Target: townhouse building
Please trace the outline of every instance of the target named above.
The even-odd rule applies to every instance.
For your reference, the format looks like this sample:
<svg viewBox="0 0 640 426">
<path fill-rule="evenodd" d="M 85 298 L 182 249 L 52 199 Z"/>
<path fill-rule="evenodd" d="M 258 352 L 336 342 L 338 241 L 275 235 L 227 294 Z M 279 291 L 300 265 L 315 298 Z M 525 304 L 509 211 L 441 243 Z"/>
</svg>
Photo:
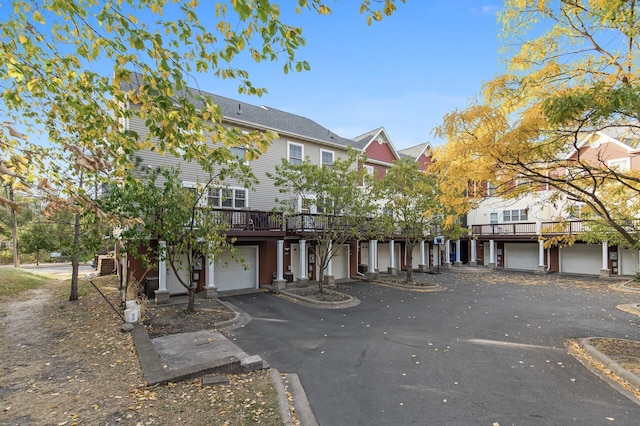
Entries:
<svg viewBox="0 0 640 426">
<path fill-rule="evenodd" d="M 554 189 L 544 185 L 523 197 L 509 200 L 496 196 L 491 186 L 484 187 L 484 200 L 466 216 L 470 234 L 467 244 L 470 263 L 503 269 L 532 271 L 540 273 L 553 272 L 573 274 L 608 276 L 634 276 L 639 270 L 639 250 L 623 245 L 614 245 L 602 240 L 599 244 L 588 243 L 579 236 L 589 226 L 588 222 L 581 220 L 579 208 L 560 197 L 553 197 Z M 575 158 L 579 153 L 581 158 L 600 162 L 610 167 L 640 170 L 640 140 L 624 128 L 613 128 L 587 134 L 572 151 L 566 154 L 567 159 Z M 558 236 L 568 233 L 576 238 L 574 245 L 544 247 L 544 239 Z"/>
<path fill-rule="evenodd" d="M 300 205 L 298 215 L 294 217 L 285 217 L 277 211 L 278 190 L 268 175 L 284 159 L 295 164 L 306 160 L 318 165 L 331 165 L 337 158 L 346 158 L 349 148 L 357 150 L 366 160 L 364 167 L 378 179 L 382 178 L 395 159 L 409 158 L 420 163 L 424 170 L 431 163 L 431 150 L 429 144 L 422 144 L 399 153 L 387 133 L 382 127 L 352 139 L 340 136 L 310 119 L 266 106 L 258 106 L 208 93 L 202 93 L 218 105 L 222 113 L 224 125 L 238 128 L 244 131 L 275 131 L 278 136 L 263 155 L 248 163 L 257 179 L 252 188 L 245 188 L 235 180 L 228 180 L 210 195 L 209 208 L 227 221 L 227 237 L 244 260 L 243 264 L 236 262 L 229 253 L 222 253 L 214 258 L 197 258 L 194 277 L 198 284 L 198 291 L 210 292 L 251 289 L 272 285 L 276 282 L 288 282 L 316 280 L 319 275 L 311 244 L 299 223 L 313 223 L 313 220 L 305 220 L 305 216 L 313 217 L 314 213 L 309 207 Z M 351 241 L 336 249 L 335 254 L 324 273 L 335 280 L 348 278 L 364 271 L 395 271 L 405 267 L 404 243 L 390 237 L 380 241 Z M 179 165 L 184 187 L 190 187 L 207 177 L 197 163 L 160 155 L 153 150 L 134 153 L 141 164 L 150 168 Z M 187 292 L 164 262 L 160 261 L 151 276 L 157 276 L 157 293 L 164 297 Z M 422 268 L 440 261 L 429 254 L 432 243 L 427 236 L 414 257 Z M 130 257 L 123 263 L 123 275 L 141 279 L 144 269 L 137 259 Z M 148 132 L 144 122 L 134 114 L 123 123 L 124 129 L 133 130 L 143 139 Z M 135 91 L 139 80 L 135 74 L 131 78 L 131 89 Z M 127 108 L 137 108 L 134 103 Z"/>
</svg>

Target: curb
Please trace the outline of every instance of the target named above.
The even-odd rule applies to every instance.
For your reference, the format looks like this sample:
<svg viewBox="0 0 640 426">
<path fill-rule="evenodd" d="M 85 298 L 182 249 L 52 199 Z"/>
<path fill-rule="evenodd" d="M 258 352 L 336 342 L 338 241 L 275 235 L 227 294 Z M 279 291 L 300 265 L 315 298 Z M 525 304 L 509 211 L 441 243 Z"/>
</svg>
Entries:
<svg viewBox="0 0 640 426">
<path fill-rule="evenodd" d="M 278 295 L 286 296 L 288 298 L 294 299 L 294 301 L 305 306 L 321 309 L 343 309 L 359 305 L 361 301 L 353 296 L 347 295 L 349 299 L 345 301 L 335 302 L 330 302 L 320 301 L 297 294 L 297 293 L 285 290 L 281 290 Z M 339 293 L 331 290 L 325 289 L 325 291 L 330 292 Z M 341 295 L 345 295 L 344 293 L 340 293 Z"/>
<path fill-rule="evenodd" d="M 289 402 L 287 398 L 283 382 L 277 369 L 272 368 L 270 374 L 271 374 L 271 378 L 275 386 L 280 415 L 281 415 L 284 425 L 289 426 L 293 425 L 293 422 L 289 406 Z"/>
<path fill-rule="evenodd" d="M 628 371 L 606 355 L 599 351 L 594 346 L 590 344 L 591 340 L 598 337 L 590 337 L 588 338 L 584 338 L 580 340 L 580 344 L 590 356 L 600 363 L 604 365 L 604 367 L 608 369 L 627 382 L 633 387 L 638 390 L 640 390 L 640 377 Z"/>
</svg>

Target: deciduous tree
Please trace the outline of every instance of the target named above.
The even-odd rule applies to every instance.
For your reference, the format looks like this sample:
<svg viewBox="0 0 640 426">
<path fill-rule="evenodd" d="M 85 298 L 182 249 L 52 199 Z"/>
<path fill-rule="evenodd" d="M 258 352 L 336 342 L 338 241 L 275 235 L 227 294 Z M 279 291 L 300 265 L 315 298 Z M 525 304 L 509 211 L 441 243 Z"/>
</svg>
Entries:
<svg viewBox="0 0 640 426">
<path fill-rule="evenodd" d="M 618 132 L 622 137 L 638 141 L 640 137 L 638 82 L 638 19 L 640 8 L 636 1 L 588 0 L 543 1 L 533 0 L 508 0 L 499 17 L 505 38 L 507 71 L 485 85 L 482 100 L 461 111 L 455 111 L 447 115 L 437 133 L 449 141 L 437 155 L 436 171 L 443 177 L 442 187 L 446 197 L 464 213 L 487 192 L 470 190 L 469 184 L 476 187 L 491 184 L 497 195 L 512 198 L 536 192 L 544 203 L 561 201 L 587 206 L 591 213 L 592 229 L 607 229 L 630 245 L 638 245 L 640 230 L 634 201 L 640 194 L 640 175 L 638 171 L 610 167 L 604 157 L 593 158 L 583 155 L 580 145 L 587 137 L 601 130 Z M 555 191 L 537 191 L 547 185 Z M 462 196 L 476 194 L 477 198 Z"/>
<path fill-rule="evenodd" d="M 323 291 L 325 271 L 330 261 L 342 245 L 353 239 L 357 239 L 367 231 L 367 221 L 378 214 L 378 208 L 372 195 L 373 185 L 367 172 L 359 163 L 359 159 L 356 151 L 350 149 L 345 159 L 336 159 L 331 166 L 314 164 L 307 160 L 300 164 L 289 163 L 286 159 L 282 159 L 282 163 L 276 166 L 275 172 L 267 175 L 273 180 L 281 195 L 277 202 L 287 218 L 287 227 L 297 231 L 306 239 L 311 241 L 315 251 L 316 265 L 319 270 L 319 292 Z"/>
</svg>

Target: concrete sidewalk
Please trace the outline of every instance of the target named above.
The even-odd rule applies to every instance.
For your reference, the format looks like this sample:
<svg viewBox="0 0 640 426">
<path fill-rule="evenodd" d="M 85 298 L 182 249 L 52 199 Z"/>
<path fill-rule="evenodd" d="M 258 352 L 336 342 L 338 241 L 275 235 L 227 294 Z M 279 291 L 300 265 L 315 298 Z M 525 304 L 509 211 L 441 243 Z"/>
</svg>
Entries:
<svg viewBox="0 0 640 426">
<path fill-rule="evenodd" d="M 148 385 L 163 384 L 170 382 L 202 377 L 203 385 L 212 385 L 225 382 L 219 380 L 222 374 L 241 374 L 260 369 L 270 368 L 267 362 L 257 355 L 249 355 L 218 331 L 210 330 L 175 334 L 151 339 L 144 325 L 134 322 L 132 336 L 145 381 Z M 292 400 L 298 419 L 303 426 L 313 426 L 317 424 L 303 388 L 296 374 L 281 375 L 277 370 L 271 369 L 271 377 L 275 385 L 280 413 L 285 425 L 293 425 L 289 401 L 285 389 L 292 395 Z M 249 315 L 227 302 L 219 301 L 236 313 L 235 318 L 217 325 L 218 328 L 230 329 L 240 327 L 248 323 L 251 319 Z M 174 303 L 183 303 L 179 297 L 174 299 Z"/>
</svg>

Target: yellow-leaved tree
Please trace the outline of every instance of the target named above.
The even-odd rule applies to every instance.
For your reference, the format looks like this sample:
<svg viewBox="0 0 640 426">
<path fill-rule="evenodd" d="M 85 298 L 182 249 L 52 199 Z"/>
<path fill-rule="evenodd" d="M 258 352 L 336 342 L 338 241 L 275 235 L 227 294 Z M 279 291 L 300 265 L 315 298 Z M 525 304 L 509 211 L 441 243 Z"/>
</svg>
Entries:
<svg viewBox="0 0 640 426">
<path fill-rule="evenodd" d="M 638 40 L 640 7 L 636 1 L 598 0 L 506 0 L 499 16 L 505 48 L 506 71 L 485 84 L 481 98 L 465 109 L 447 114 L 437 133 L 448 141 L 438 152 L 435 168 L 441 177 L 444 196 L 463 215 L 492 190 L 492 194 L 506 198 L 513 198 L 535 193 L 540 203 L 562 202 L 565 217 L 578 207 L 589 231 L 582 236 L 587 239 L 617 241 L 633 246 L 639 243 L 638 200 L 640 193 L 640 160 L 634 153 L 640 142 L 640 96 L 638 84 Z M 614 149 L 626 145 L 629 159 L 626 165 L 611 161 L 618 155 Z"/>
</svg>

